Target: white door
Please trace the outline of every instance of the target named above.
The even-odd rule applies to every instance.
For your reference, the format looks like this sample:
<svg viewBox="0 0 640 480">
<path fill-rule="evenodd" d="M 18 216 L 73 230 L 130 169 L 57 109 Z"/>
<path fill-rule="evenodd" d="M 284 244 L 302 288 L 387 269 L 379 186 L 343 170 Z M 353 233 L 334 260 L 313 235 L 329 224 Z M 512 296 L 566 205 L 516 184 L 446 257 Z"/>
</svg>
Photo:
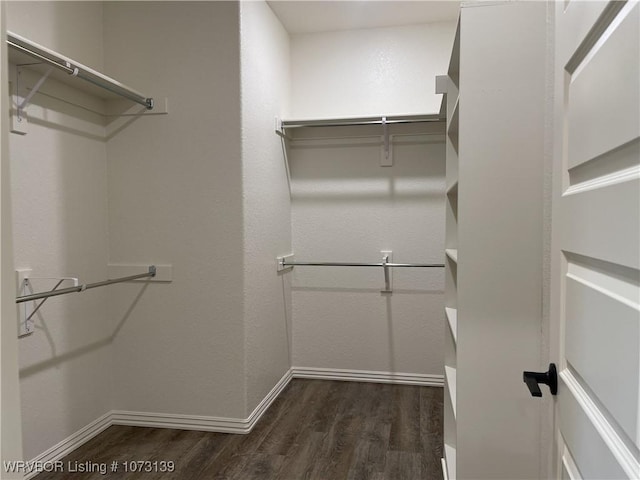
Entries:
<svg viewBox="0 0 640 480">
<path fill-rule="evenodd" d="M 640 479 L 640 473 L 640 186 L 640 39 L 639 34 L 640 6 L 638 2 L 594 2 L 561 0 L 556 3 L 556 34 L 555 47 L 556 77 L 554 171 L 551 286 L 552 358 L 558 362 L 559 382 L 554 421 L 556 454 L 552 475 L 557 478 L 614 479 Z"/>
</svg>

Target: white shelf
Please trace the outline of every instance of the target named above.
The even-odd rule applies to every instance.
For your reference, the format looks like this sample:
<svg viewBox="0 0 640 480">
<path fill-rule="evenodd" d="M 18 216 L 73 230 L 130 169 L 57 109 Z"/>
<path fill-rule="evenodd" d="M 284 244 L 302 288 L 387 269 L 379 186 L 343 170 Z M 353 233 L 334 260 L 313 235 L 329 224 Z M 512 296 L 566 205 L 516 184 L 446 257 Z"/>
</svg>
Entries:
<svg viewBox="0 0 640 480">
<path fill-rule="evenodd" d="M 447 135 L 452 146 L 456 153 L 458 152 L 459 148 L 459 104 L 460 103 L 456 102 L 452 115 L 451 115 L 449 124 L 447 130 Z"/>
<path fill-rule="evenodd" d="M 445 310 L 446 316 L 453 336 L 454 344 L 457 344 L 457 309 L 447 307 Z"/>
<path fill-rule="evenodd" d="M 456 195 L 458 191 L 458 180 L 456 180 L 447 188 L 446 193 L 448 195 Z"/>
<path fill-rule="evenodd" d="M 448 119 L 447 124 L 447 131 L 451 138 L 455 137 L 457 142 L 458 133 L 459 129 L 459 97 L 455 102 L 452 113 Z"/>
<path fill-rule="evenodd" d="M 445 314 L 451 335 L 446 337 L 445 370 L 446 397 L 445 402 L 444 436 L 443 475 L 447 480 L 455 480 L 457 475 L 456 468 L 456 449 L 458 433 L 458 426 L 456 422 L 457 412 L 457 352 L 458 348 L 457 339 L 458 326 L 457 317 L 457 270 L 458 252 L 457 248 L 445 248 L 445 254 L 448 259 L 447 264 L 445 284 L 445 299 L 446 303 Z M 446 153 L 446 245 L 450 247 L 458 247 L 458 214 L 459 162 L 458 158 L 459 144 L 460 112 L 459 80 L 460 64 L 459 50 L 460 38 L 460 25 L 458 22 L 448 73 L 450 81 L 448 85 L 447 96 Z"/>
<path fill-rule="evenodd" d="M 282 128 L 315 127 L 329 127 L 334 126 L 338 127 L 353 126 L 359 126 L 382 125 L 382 118 L 384 117 L 387 125 L 410 123 L 439 122 L 442 120 L 439 111 L 433 113 L 400 115 L 396 114 L 384 116 L 340 117 L 309 118 L 293 119 L 281 119 L 280 121 Z"/>
<path fill-rule="evenodd" d="M 9 46 L 9 58 L 11 63 L 24 66 L 43 74 L 49 70 L 53 64 L 58 65 L 51 70 L 50 76 L 60 82 L 67 84 L 96 97 L 107 100 L 124 98 L 143 104 L 149 109 L 147 101 L 153 101 L 141 93 L 108 76 L 59 53 L 21 36 L 11 32 L 7 32 L 7 42 Z M 68 70 L 75 70 L 75 74 L 70 74 Z M 67 71 L 60 70 L 61 67 L 67 69 Z"/>
<path fill-rule="evenodd" d="M 459 85 L 460 58 L 460 20 L 458 20 L 450 61 L 448 69 L 448 74 L 454 84 L 458 87 Z"/>
<path fill-rule="evenodd" d="M 454 420 L 456 417 L 456 369 L 449 366 L 445 366 L 445 372 L 446 382 L 453 412 Z"/>
<path fill-rule="evenodd" d="M 446 469 L 447 469 L 446 475 L 449 480 L 456 480 L 456 448 L 450 445 L 445 443 L 444 448 Z"/>
</svg>

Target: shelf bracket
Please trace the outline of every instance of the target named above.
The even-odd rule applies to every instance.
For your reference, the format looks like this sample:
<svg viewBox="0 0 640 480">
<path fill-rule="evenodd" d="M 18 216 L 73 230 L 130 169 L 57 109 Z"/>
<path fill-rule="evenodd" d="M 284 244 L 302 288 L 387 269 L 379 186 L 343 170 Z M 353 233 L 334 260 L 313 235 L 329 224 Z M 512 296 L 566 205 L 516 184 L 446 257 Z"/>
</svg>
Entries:
<svg viewBox="0 0 640 480">
<path fill-rule="evenodd" d="M 74 287 L 79 286 L 79 280 L 75 277 L 29 277 L 31 269 L 17 270 L 18 278 L 18 296 L 27 295 L 33 292 L 31 280 L 57 280 L 57 284 L 49 291 L 56 291 L 63 282 L 68 281 L 72 282 Z M 38 302 L 25 302 L 19 306 L 19 319 L 18 338 L 29 335 L 34 332 L 34 324 L 33 317 L 46 301 L 48 297 Z"/>
<path fill-rule="evenodd" d="M 435 77 L 435 93 L 438 94 L 447 94 L 448 92 L 449 78 L 447 75 L 439 75 Z"/>
<path fill-rule="evenodd" d="M 393 166 L 392 138 L 389 134 L 388 128 L 387 117 L 383 116 L 381 119 L 383 130 L 383 134 L 382 138 L 383 144 L 383 148 L 381 154 L 380 166 L 386 167 Z"/>
<path fill-rule="evenodd" d="M 32 98 L 39 90 L 46 81 L 54 69 L 54 67 L 49 67 L 47 70 L 34 86 L 31 89 L 27 96 L 23 98 L 21 102 L 17 106 L 17 111 L 18 121 L 22 121 L 24 117 L 23 114 L 24 109 L 27 107 Z M 20 75 L 18 72 L 17 81 L 17 89 L 19 93 L 19 85 Z"/>
<path fill-rule="evenodd" d="M 282 120 L 278 117 L 276 115 L 275 120 L 275 125 L 274 129 L 276 134 L 281 137 L 286 138 L 286 136 Z"/>
<path fill-rule="evenodd" d="M 276 257 L 277 263 L 277 272 L 280 272 L 293 269 L 293 265 L 287 265 L 288 262 L 293 262 L 295 257 L 293 253 L 292 254 L 281 256 Z"/>
</svg>

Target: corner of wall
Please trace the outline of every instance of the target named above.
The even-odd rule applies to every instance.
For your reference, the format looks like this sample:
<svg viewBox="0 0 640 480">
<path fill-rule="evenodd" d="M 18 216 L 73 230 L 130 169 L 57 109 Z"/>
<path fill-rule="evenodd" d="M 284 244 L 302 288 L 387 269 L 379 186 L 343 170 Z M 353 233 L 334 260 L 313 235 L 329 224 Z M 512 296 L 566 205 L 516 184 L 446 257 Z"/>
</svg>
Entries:
<svg viewBox="0 0 640 480">
<path fill-rule="evenodd" d="M 242 296 L 243 283 L 241 159 L 239 2 L 109 2 L 105 4 L 105 66 L 110 73 L 152 96 L 169 98 L 169 115 L 140 118 L 108 141 L 110 261 L 117 263 L 159 262 L 173 264 L 173 282 L 152 285 L 145 291 L 113 287 L 110 305 L 112 318 L 122 325 L 114 341 L 115 373 L 118 384 L 117 410 L 158 414 L 230 418 L 245 418 L 244 347 Z"/>
<path fill-rule="evenodd" d="M 290 77 L 289 54 L 289 36 L 266 2 L 240 2 L 241 40 L 241 73 L 243 228 L 244 279 L 243 284 L 243 320 L 245 332 L 245 369 L 246 413 L 252 412 L 291 368 L 290 355 L 291 304 L 287 280 L 276 273 L 275 257 L 291 250 L 291 217 L 288 178 L 281 140 L 271 128 L 276 116 L 281 116 L 288 106 Z"/>
</svg>

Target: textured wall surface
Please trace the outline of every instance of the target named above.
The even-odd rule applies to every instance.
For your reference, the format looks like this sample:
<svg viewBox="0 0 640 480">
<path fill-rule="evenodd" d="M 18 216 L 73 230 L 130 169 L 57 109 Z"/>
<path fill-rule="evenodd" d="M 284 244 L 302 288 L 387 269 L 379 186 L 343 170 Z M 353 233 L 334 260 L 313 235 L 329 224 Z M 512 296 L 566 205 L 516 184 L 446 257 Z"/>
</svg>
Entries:
<svg viewBox="0 0 640 480">
<path fill-rule="evenodd" d="M 442 276 L 440 271 L 396 271 L 394 296 L 381 296 L 381 271 L 303 271 L 276 274 L 274 257 L 295 251 L 298 257 L 378 261 L 380 249 L 394 249 L 396 261 L 440 262 L 442 250 L 444 167 L 442 139 L 437 136 L 399 137 L 394 148 L 395 167 L 379 168 L 380 140 L 321 140 L 293 142 L 288 153 L 293 176 L 293 208 L 283 143 L 273 132 L 274 117 L 350 115 L 436 112 L 440 101 L 433 93 L 433 75 L 445 71 L 453 26 L 439 25 L 296 36 L 291 40 L 265 2 L 11 2 L 7 4 L 9 29 L 95 68 L 161 101 L 169 98 L 169 115 L 132 118 L 106 135 L 103 117 L 39 94 L 29 107 L 30 129 L 26 136 L 10 135 L 16 268 L 33 268 L 33 276 L 78 276 L 83 283 L 107 278 L 107 264 L 172 264 L 172 283 L 125 284 L 49 300 L 38 316 L 36 333 L 19 341 L 25 457 L 31 459 L 112 409 L 154 413 L 246 418 L 292 364 L 299 366 L 441 374 Z M 100 106 L 84 94 L 49 80 L 47 91 L 72 102 Z M 36 290 L 49 288 L 47 281 L 33 282 Z M 21 85 L 38 79 L 24 72 Z M 17 79 L 18 71 L 12 67 L 9 78 Z"/>
<path fill-rule="evenodd" d="M 114 263 L 168 263 L 173 265 L 173 283 L 142 286 L 121 285 L 111 288 L 110 312 L 114 322 L 114 380 L 117 384 L 115 405 L 118 409 L 162 413 L 245 418 L 243 306 L 243 214 L 240 121 L 239 6 L 232 2 L 115 2 L 105 5 L 105 67 L 128 83 L 159 98 L 170 98 L 170 115 L 135 120 L 107 142 L 108 161 L 110 260 Z"/>
<path fill-rule="evenodd" d="M 265 2 L 243 2 L 241 6 L 242 141 L 244 224 L 244 305 L 247 412 L 248 415 L 290 368 L 291 302 L 289 276 L 276 274 L 275 257 L 291 251 L 291 211 L 288 178 L 281 140 L 273 131 L 274 117 L 283 117 L 287 112 L 289 89 L 289 36 Z"/>
<path fill-rule="evenodd" d="M 398 137 L 393 149 L 394 167 L 380 167 L 380 138 L 360 138 L 294 141 L 291 148 L 293 245 L 297 261 L 381 262 L 380 250 L 393 250 L 393 261 L 403 263 L 443 263 L 445 166 L 443 136 Z M 293 287 L 294 349 L 293 364 L 297 367 L 351 369 L 441 375 L 443 367 L 443 269 L 397 269 L 393 271 L 394 294 L 380 294 L 384 284 L 382 269 L 330 267 L 294 267 L 292 282 Z"/>
<path fill-rule="evenodd" d="M 291 43 L 292 79 L 292 118 L 313 118 L 391 114 L 434 113 L 439 112 L 441 96 L 435 94 L 435 76 L 446 73 L 455 31 L 455 23 L 436 23 L 434 24 L 293 35 Z"/>
<path fill-rule="evenodd" d="M 33 277 L 75 276 L 85 283 L 105 279 L 108 259 L 107 219 L 106 152 L 104 140 L 97 135 L 102 129 L 96 116 L 63 102 L 37 95 L 27 110 L 31 117 L 29 134 L 22 136 L 11 134 L 9 139 L 11 162 L 15 267 L 31 268 Z M 96 289 L 81 294 L 50 299 L 37 315 L 35 333 L 20 340 L 20 368 L 25 458 L 32 458 L 112 409 L 111 356 L 109 345 L 112 327 L 107 313 L 107 289 Z M 102 67 L 102 5 L 98 3 L 30 2 L 11 2 L 7 4 L 8 29 L 98 68 Z M 33 280 L 34 291 L 53 288 L 51 280 Z M 64 99 L 74 101 L 77 92 L 65 91 Z M 15 82 L 16 71 L 12 67 L 10 79 Z M 55 82 L 49 82 L 47 88 L 55 88 Z"/>
<path fill-rule="evenodd" d="M 10 32 L 16 33 L 88 66 L 100 70 L 103 66 L 103 44 L 102 40 L 103 22 L 102 12 L 103 2 L 87 1 L 10 1 L 6 1 L 8 21 L 7 28 Z"/>
<path fill-rule="evenodd" d="M 1 307 L 0 344 L 0 396 L 1 414 L 0 423 L 0 458 L 2 462 L 22 459 L 22 428 L 18 371 L 18 352 L 17 329 L 15 319 L 15 306 L 12 300 L 15 294 L 15 277 L 13 261 L 13 241 L 11 216 L 10 167 L 8 143 L 9 119 L 8 115 L 1 115 L 0 120 L 0 231 L 0 267 L 1 271 L 0 292 Z M 2 68 L 0 72 L 0 110 L 6 112 L 10 109 L 8 89 L 8 69 Z M 6 16 L 5 1 L 0 6 L 0 38 L 6 38 Z M 7 64 L 7 45 L 3 42 L 0 46 L 0 60 L 3 65 Z M 3 474 L 3 478 L 22 478 L 21 473 Z"/>
</svg>

